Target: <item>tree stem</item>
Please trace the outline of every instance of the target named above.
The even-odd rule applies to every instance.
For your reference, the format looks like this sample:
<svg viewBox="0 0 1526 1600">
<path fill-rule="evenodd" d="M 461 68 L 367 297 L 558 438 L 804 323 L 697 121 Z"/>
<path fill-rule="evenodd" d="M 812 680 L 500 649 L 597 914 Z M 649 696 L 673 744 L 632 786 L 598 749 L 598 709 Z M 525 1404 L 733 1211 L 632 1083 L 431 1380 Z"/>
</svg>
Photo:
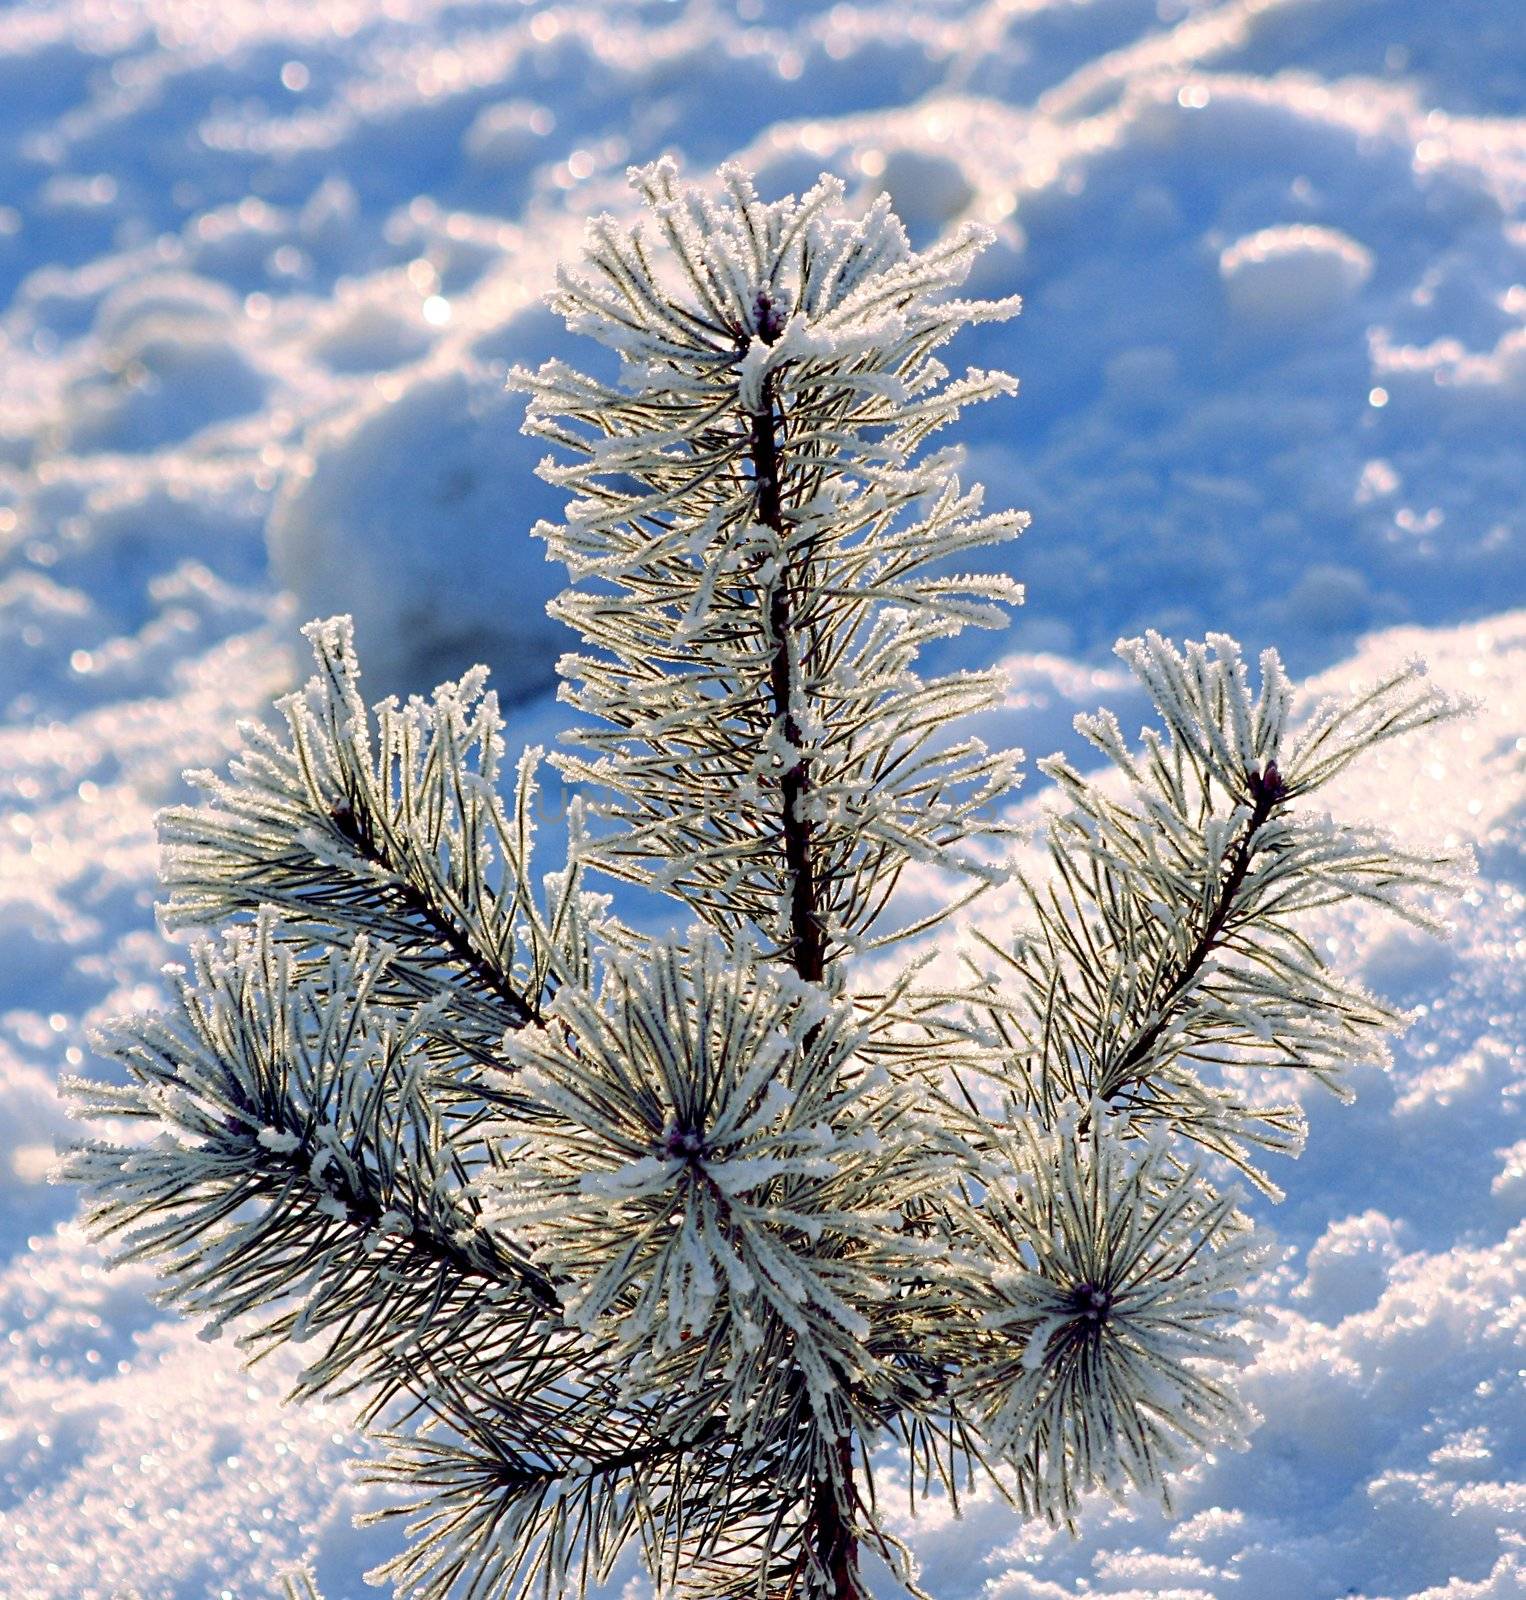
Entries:
<svg viewBox="0 0 1526 1600">
<path fill-rule="evenodd" d="M 804 805 L 810 790 L 810 774 L 803 736 L 792 705 L 797 620 L 793 612 L 789 562 L 783 559 L 769 598 L 769 629 L 774 646 L 770 664 L 770 689 L 775 713 L 789 746 L 800 753 L 780 777 L 783 844 L 790 881 L 790 934 L 787 954 L 798 976 L 818 984 L 826 975 L 826 934 L 819 905 L 812 848 L 812 826 Z M 823 1473 L 811 1487 L 810 1535 L 830 1600 L 859 1600 L 858 1548 L 851 1521 L 844 1512 L 842 1491 L 852 1485 L 853 1449 L 851 1435 L 836 1442 L 836 1470 Z M 786 533 L 781 490 L 777 408 L 772 378 L 764 382 L 761 410 L 749 414 L 749 442 L 759 520 L 784 540 Z"/>
<path fill-rule="evenodd" d="M 845 1436 L 836 1444 L 837 1474 L 821 1477 L 813 1487 L 811 1518 L 814 1533 L 817 1559 L 825 1576 L 829 1600 L 859 1600 L 863 1593 L 858 1578 L 858 1549 L 851 1525 L 844 1515 L 836 1482 L 851 1485 L 853 1468 L 852 1438 Z"/>
<path fill-rule="evenodd" d="M 1257 777 L 1253 782 L 1253 809 L 1244 831 L 1230 858 L 1229 870 L 1203 929 L 1176 977 L 1172 980 L 1159 1007 L 1156 1020 L 1141 1032 L 1106 1076 L 1113 1087 L 1103 1098 L 1123 1087 L 1134 1070 L 1148 1060 L 1165 1027 L 1171 1008 L 1189 989 L 1209 955 L 1215 950 L 1246 877 L 1254 851 L 1256 837 L 1284 795 L 1274 767 L 1267 774 L 1273 781 L 1264 783 Z"/>
<path fill-rule="evenodd" d="M 790 959 L 801 978 L 819 983 L 825 976 L 826 939 L 818 906 L 812 852 L 812 826 L 803 805 L 810 788 L 809 763 L 803 752 L 780 776 L 784 852 L 791 880 Z M 792 671 L 791 648 L 795 627 L 791 594 L 791 572 L 784 562 L 769 598 L 769 626 L 775 648 L 770 663 L 770 686 L 775 715 L 781 720 L 786 741 L 794 750 L 802 750 L 803 737 L 792 707 Z M 764 410 L 750 414 L 750 450 L 755 482 L 759 520 L 784 539 L 785 531 L 779 475 L 779 456 L 773 386 L 770 380 L 763 389 Z"/>
<path fill-rule="evenodd" d="M 506 1007 L 520 1028 L 541 1022 L 536 1006 L 518 991 L 504 971 L 476 948 L 467 932 L 407 878 L 407 873 L 388 857 L 359 812 L 347 802 L 329 813 L 330 823 L 358 856 L 389 873 L 395 881 L 390 886 L 401 908 L 420 923 L 449 953 L 451 958 Z"/>
</svg>

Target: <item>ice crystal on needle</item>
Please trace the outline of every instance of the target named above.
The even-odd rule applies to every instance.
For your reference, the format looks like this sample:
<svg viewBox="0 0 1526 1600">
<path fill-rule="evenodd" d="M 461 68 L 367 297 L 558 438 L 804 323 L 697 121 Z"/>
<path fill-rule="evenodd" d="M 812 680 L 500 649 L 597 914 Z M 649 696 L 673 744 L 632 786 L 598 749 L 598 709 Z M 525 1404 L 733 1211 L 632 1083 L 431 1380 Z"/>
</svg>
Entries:
<svg viewBox="0 0 1526 1600">
<path fill-rule="evenodd" d="M 536 880 L 530 867 L 535 753 L 501 796 L 502 722 L 481 676 L 367 713 L 346 626 L 312 627 L 318 673 L 204 794 L 163 820 L 171 920 L 236 927 L 198 947 L 169 1015 L 126 1020 L 105 1038 L 130 1082 L 79 1087 L 84 1112 L 146 1121 L 155 1140 L 93 1139 L 71 1157 L 97 1229 L 166 1268 L 166 1295 L 259 1348 L 294 1339 L 310 1351 L 300 1393 L 356 1392 L 384 1451 L 371 1473 L 401 1492 L 408 1544 L 378 1575 L 420 1600 L 559 1592 L 605 1576 L 634 1540 L 662 1588 L 698 1594 L 860 1600 L 866 1550 L 914 1587 L 914 1564 L 882 1527 L 870 1461 L 887 1438 L 909 1451 L 914 1484 L 987 1470 L 1026 1513 L 1074 1522 L 1089 1491 L 1148 1490 L 1241 1427 L 1232 1379 L 1249 1229 L 1218 1177 L 1226 1161 L 1269 1188 L 1261 1152 L 1296 1148 L 1302 1124 L 1245 1083 L 1246 1069 L 1294 1069 L 1336 1087 L 1345 1063 L 1378 1052 L 1392 1013 L 1328 969 L 1300 929 L 1309 910 L 1358 897 L 1424 920 L 1411 890 L 1444 888 L 1455 866 L 1315 812 L 1309 797 L 1363 752 L 1451 710 L 1409 671 L 1299 721 L 1275 654 L 1252 675 L 1229 639 L 1178 648 L 1153 635 L 1119 646 L 1156 708 L 1136 748 L 1106 712 L 1079 724 L 1115 770 L 1099 779 L 1055 758 L 1048 875 L 1023 877 L 1024 926 L 981 925 L 980 895 L 1010 875 L 1015 756 L 988 750 L 959 725 L 1000 696 L 992 674 L 922 675 L 924 647 L 970 626 L 1000 626 L 1017 588 L 962 564 L 1025 525 L 958 482 L 956 454 L 924 447 L 966 405 L 1014 391 L 1001 374 L 951 375 L 936 354 L 961 327 L 1017 308 L 956 297 L 983 236 L 970 229 L 916 253 L 883 199 L 855 218 L 828 177 L 801 198 L 765 204 L 739 170 L 694 187 L 665 162 L 633 174 L 646 217 L 592 223 L 584 263 L 552 297 L 571 325 L 620 353 L 618 385 L 555 362 L 514 375 L 568 502 L 564 523 L 537 530 L 574 580 L 554 610 L 583 636 L 562 691 L 583 720 L 558 765 L 583 790 L 563 867 Z M 666 895 L 684 934 L 638 936 L 584 886 L 598 872 Z M 971 902 L 961 980 L 929 984 L 914 936 Z M 911 863 L 943 869 L 947 907 L 903 916 L 896 884 Z"/>
</svg>

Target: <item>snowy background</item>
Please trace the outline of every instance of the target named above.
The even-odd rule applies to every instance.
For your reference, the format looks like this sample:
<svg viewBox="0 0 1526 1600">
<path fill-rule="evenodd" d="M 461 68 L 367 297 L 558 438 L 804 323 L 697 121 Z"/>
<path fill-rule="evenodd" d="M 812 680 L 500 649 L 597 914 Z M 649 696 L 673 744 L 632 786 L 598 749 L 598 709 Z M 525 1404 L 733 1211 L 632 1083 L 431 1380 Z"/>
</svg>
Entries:
<svg viewBox="0 0 1526 1600">
<path fill-rule="evenodd" d="M 1449 947 L 1352 915 L 1319 931 L 1338 958 L 1417 1015 L 1390 1072 L 1361 1074 L 1354 1109 L 1312 1098 L 1309 1155 L 1277 1174 L 1291 1198 L 1266 1214 L 1275 1314 L 1245 1386 L 1264 1419 L 1250 1452 L 1207 1465 L 1181 1486 L 1178 1521 L 1147 1506 L 1097 1507 L 1079 1540 L 1023 1526 L 985 1497 L 958 1524 L 934 1511 L 912 1536 L 938 1600 L 1511 1600 L 1526 1595 L 1526 1115 L 1526 865 L 1526 483 L 1526 23 L 1515 0 L 917 0 L 825 6 L 806 0 L 456 0 L 21 0 L 0 10 L 0 1586 L 4 1600 L 230 1600 L 267 1595 L 281 1565 L 310 1554 L 333 1600 L 359 1600 L 390 1535 L 351 1533 L 346 1415 L 282 1409 L 279 1365 L 252 1372 L 152 1307 L 143 1273 L 106 1274 L 45 1177 L 63 1124 L 54 1081 L 85 1064 L 92 1022 L 161 997 L 151 815 L 300 672 L 293 625 L 313 613 L 353 610 L 372 688 L 424 688 L 485 655 L 529 732 L 545 736 L 557 636 L 539 609 L 559 581 L 524 532 L 557 503 L 533 477 L 504 370 L 573 348 L 536 299 L 592 209 L 627 206 L 622 168 L 673 148 L 694 172 L 740 155 L 772 196 L 834 169 L 860 199 L 887 187 L 919 242 L 970 216 L 997 229 L 978 287 L 1026 296 L 1026 314 L 955 354 L 1022 375 L 1023 398 L 969 419 L 972 473 L 1035 520 L 1011 559 L 1031 598 L 1008 637 L 1013 694 L 1000 731 L 1039 755 L 1064 738 L 1074 709 L 1128 700 L 1106 651 L 1120 631 L 1228 629 L 1337 684 L 1419 651 L 1442 683 L 1480 698 L 1477 718 L 1400 749 L 1346 784 L 1342 803 L 1418 838 L 1471 840 L 1481 867 Z"/>
</svg>

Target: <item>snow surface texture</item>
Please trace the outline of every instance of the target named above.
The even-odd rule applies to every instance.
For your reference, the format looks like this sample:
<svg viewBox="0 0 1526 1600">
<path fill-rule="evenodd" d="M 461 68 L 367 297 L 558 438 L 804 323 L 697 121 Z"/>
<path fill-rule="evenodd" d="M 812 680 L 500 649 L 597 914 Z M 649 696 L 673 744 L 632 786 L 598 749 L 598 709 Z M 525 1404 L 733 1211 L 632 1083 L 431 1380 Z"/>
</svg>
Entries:
<svg viewBox="0 0 1526 1600">
<path fill-rule="evenodd" d="M 1249 1453 L 1206 1465 L 1182 1486 L 1176 1522 L 1147 1506 L 1097 1507 L 1080 1540 L 1021 1525 L 985 1495 L 956 1523 L 934 1502 L 912 1536 L 940 1600 L 1326 1600 L 1506 1600 L 1526 1594 L 1525 902 L 1526 606 L 1521 443 L 1526 405 L 1526 40 L 1516 0 L 986 0 L 517 3 L 24 0 L 0 12 L 0 1330 L 0 1597 L 33 1600 L 245 1600 L 307 1552 L 333 1600 L 358 1599 L 390 1536 L 351 1532 L 345 1415 L 281 1409 L 278 1366 L 252 1373 L 151 1308 L 143 1275 L 104 1275 L 45 1176 L 62 1122 L 53 1081 L 84 1062 L 91 1022 L 161 995 L 151 816 L 295 675 L 294 620 L 349 608 L 374 690 L 422 688 L 484 656 L 538 739 L 560 725 L 546 692 L 563 638 L 540 613 L 559 580 L 524 531 L 555 506 L 499 386 L 507 366 L 573 350 L 537 301 L 593 209 L 627 206 L 622 167 L 673 147 L 695 171 L 738 154 L 774 194 L 837 170 L 860 198 L 887 188 L 920 243 L 967 216 L 997 229 L 977 290 L 1026 295 L 1026 315 L 954 355 L 1020 372 L 1025 395 L 966 428 L 972 474 L 1036 518 L 1011 560 L 1032 598 L 1011 637 L 1011 705 L 987 731 L 1039 754 L 1066 740 L 1070 712 L 1106 701 L 1136 713 L 1105 650 L 1120 631 L 1226 629 L 1341 683 L 1416 651 L 1482 710 L 1350 778 L 1344 803 L 1419 836 L 1471 839 L 1482 869 L 1449 948 L 1352 914 L 1319 932 L 1371 985 L 1419 1012 L 1390 1073 L 1363 1075 L 1354 1109 L 1312 1097 L 1310 1153 L 1287 1172 L 1265 1292 L 1276 1308 L 1247 1390 L 1264 1419 Z"/>
</svg>

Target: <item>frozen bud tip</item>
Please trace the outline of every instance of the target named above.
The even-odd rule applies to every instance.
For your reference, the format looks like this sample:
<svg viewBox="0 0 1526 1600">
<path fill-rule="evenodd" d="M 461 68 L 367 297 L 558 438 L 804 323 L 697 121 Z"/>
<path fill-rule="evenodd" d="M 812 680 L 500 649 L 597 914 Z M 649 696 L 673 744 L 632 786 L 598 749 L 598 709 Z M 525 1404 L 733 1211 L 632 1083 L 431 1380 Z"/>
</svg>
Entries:
<svg viewBox="0 0 1526 1600">
<path fill-rule="evenodd" d="M 1288 793 L 1286 784 L 1275 760 L 1268 762 L 1264 771 L 1252 767 L 1247 774 L 1247 783 L 1253 801 L 1259 806 L 1271 806 L 1285 799 Z"/>
<path fill-rule="evenodd" d="M 696 1131 L 674 1127 L 667 1132 L 663 1146 L 663 1151 L 667 1158 L 687 1160 L 703 1155 L 706 1151 L 703 1137 Z"/>
<path fill-rule="evenodd" d="M 1084 1323 L 1098 1328 L 1107 1321 L 1112 1307 L 1112 1298 L 1106 1290 L 1090 1282 L 1083 1282 L 1076 1285 L 1069 1296 L 1070 1308 L 1075 1316 Z"/>
<path fill-rule="evenodd" d="M 757 336 L 766 344 L 773 344 L 778 340 L 784 328 L 785 316 L 783 309 L 777 304 L 769 290 L 765 288 L 759 290 L 755 298 L 753 308 L 753 321 Z"/>
</svg>

